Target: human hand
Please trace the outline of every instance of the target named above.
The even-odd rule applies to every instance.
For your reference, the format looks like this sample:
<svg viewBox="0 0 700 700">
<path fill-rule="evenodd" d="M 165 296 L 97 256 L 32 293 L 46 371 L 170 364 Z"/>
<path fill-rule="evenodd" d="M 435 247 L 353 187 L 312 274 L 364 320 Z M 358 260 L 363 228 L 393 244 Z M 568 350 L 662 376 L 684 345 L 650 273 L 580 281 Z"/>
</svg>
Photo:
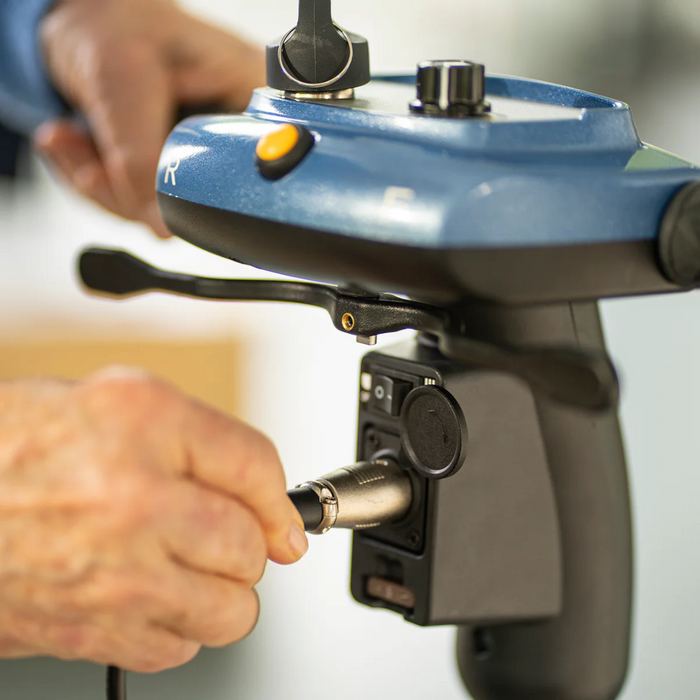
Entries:
<svg viewBox="0 0 700 700">
<path fill-rule="evenodd" d="M 44 655 L 116 665 L 138 672 L 152 672 L 180 665 L 192 659 L 202 646 L 223 646 L 243 638 L 255 626 L 259 601 L 253 588 L 262 575 L 268 556 L 279 563 L 294 563 L 307 549 L 299 515 L 286 495 L 283 471 L 273 445 L 257 431 L 181 395 L 176 389 L 135 371 L 112 370 L 75 384 L 56 380 L 26 380 L 0 384 L 0 657 L 11 658 Z"/>
<path fill-rule="evenodd" d="M 218 104 L 236 111 L 245 108 L 253 89 L 265 84 L 264 51 L 187 13 L 170 0 L 60 0 L 42 22 L 41 36 L 49 72 L 58 90 L 69 103 L 84 115 L 89 126 L 89 134 L 67 119 L 43 124 L 35 134 L 35 146 L 62 174 L 74 189 L 121 217 L 146 222 L 161 237 L 170 236 L 157 210 L 154 184 L 160 152 L 175 119 L 177 107 Z"/>
</svg>

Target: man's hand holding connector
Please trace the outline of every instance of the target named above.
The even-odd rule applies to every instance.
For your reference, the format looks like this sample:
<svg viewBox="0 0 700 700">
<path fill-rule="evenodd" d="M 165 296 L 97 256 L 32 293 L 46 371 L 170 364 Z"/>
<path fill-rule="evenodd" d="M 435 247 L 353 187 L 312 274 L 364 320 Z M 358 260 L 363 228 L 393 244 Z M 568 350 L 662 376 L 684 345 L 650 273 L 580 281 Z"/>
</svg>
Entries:
<svg viewBox="0 0 700 700">
<path fill-rule="evenodd" d="M 284 474 L 274 446 L 257 431 L 181 395 L 172 387 L 134 371 L 118 370 L 99 374 L 79 384 L 54 380 L 29 380 L 0 384 L 0 658 L 42 655 L 120 665 L 129 670 L 152 672 L 186 663 L 203 646 L 222 646 L 243 638 L 255 626 L 259 610 L 255 588 L 268 558 L 290 564 L 304 555 L 307 545 L 298 514 L 286 494 Z"/>
</svg>

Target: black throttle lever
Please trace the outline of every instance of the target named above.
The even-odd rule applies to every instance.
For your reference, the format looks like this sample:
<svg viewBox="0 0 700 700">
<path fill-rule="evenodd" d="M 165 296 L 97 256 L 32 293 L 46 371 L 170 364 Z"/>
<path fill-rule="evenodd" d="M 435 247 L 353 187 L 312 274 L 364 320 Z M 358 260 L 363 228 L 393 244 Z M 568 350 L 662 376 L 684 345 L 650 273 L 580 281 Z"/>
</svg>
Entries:
<svg viewBox="0 0 700 700">
<path fill-rule="evenodd" d="M 514 374 L 528 383 L 534 391 L 557 402 L 598 412 L 616 407 L 619 396 L 619 386 L 614 366 L 605 353 L 577 349 L 535 346 L 518 347 L 488 342 L 471 337 L 447 311 L 430 305 L 409 301 L 390 295 L 369 296 L 345 291 L 329 285 L 281 280 L 240 280 L 205 278 L 160 270 L 123 251 L 93 248 L 83 251 L 79 261 L 79 273 L 84 284 L 92 291 L 118 297 L 125 297 L 156 291 L 204 299 L 234 301 L 264 301 L 297 303 L 326 309 L 338 330 L 361 338 L 408 329 L 437 335 L 440 350 L 447 357 L 466 364 Z"/>
<path fill-rule="evenodd" d="M 299 0 L 299 13 L 297 25 L 267 47 L 267 81 L 269 87 L 287 92 L 310 95 L 328 93 L 338 94 L 366 84 L 370 79 L 369 47 L 366 39 L 343 29 L 334 22 L 331 15 L 331 0 Z"/>
</svg>

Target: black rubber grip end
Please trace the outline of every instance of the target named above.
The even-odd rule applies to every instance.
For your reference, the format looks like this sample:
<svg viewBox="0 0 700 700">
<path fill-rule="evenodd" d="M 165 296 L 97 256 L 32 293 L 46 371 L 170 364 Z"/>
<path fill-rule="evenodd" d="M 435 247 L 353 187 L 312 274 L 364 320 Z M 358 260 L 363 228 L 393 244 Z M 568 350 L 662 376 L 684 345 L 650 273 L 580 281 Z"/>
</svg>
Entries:
<svg viewBox="0 0 700 700">
<path fill-rule="evenodd" d="M 83 283 L 91 290 L 116 296 L 125 296 L 142 292 L 153 287 L 152 268 L 142 261 L 123 251 L 95 248 L 90 248 L 82 252 L 79 261 L 79 274 Z"/>
<path fill-rule="evenodd" d="M 661 224 L 659 236 L 659 260 L 662 272 L 672 282 L 682 287 L 693 288 L 700 285 L 700 179 L 684 187 L 672 200 L 665 213 Z"/>
<path fill-rule="evenodd" d="M 318 496 L 314 491 L 307 487 L 302 487 L 289 490 L 288 495 L 299 512 L 304 523 L 305 531 L 311 532 L 317 529 L 321 522 L 323 517 L 322 507 Z"/>
</svg>

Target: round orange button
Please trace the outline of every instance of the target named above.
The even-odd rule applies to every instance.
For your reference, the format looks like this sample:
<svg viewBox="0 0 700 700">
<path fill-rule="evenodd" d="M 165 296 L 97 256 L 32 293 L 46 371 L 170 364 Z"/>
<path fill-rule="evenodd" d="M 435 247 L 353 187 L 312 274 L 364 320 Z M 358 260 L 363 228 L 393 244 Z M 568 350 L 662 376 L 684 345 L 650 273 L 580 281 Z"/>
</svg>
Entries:
<svg viewBox="0 0 700 700">
<path fill-rule="evenodd" d="M 256 148 L 256 155 L 262 160 L 268 162 L 280 159 L 292 152 L 299 142 L 299 133 L 296 127 L 291 124 L 287 124 L 262 137 L 259 141 Z"/>
</svg>

